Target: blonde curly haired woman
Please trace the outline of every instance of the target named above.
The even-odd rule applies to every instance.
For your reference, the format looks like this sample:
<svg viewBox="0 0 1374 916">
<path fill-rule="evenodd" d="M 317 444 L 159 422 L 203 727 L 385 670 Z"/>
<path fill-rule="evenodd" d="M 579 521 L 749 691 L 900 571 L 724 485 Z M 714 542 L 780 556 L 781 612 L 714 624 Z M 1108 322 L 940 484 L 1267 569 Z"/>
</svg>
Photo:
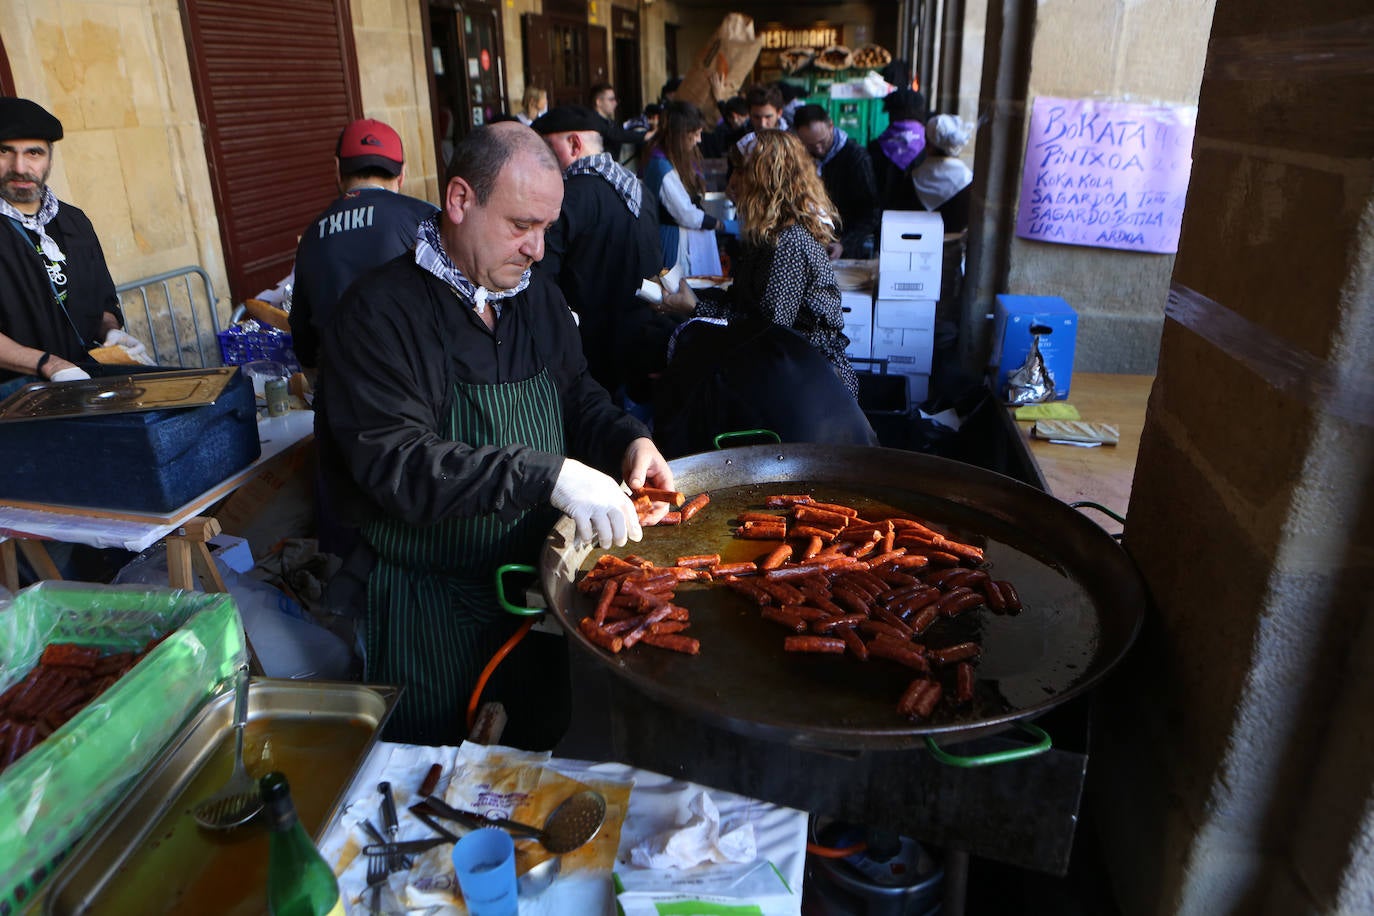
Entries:
<svg viewBox="0 0 1374 916">
<path fill-rule="evenodd" d="M 756 132 L 753 144 L 732 177 L 731 186 L 741 230 L 742 251 L 733 259 L 734 281 L 729 291 L 703 290 L 700 301 L 685 282 L 678 292 L 665 295 L 662 309 L 669 314 L 729 320 L 762 316 L 803 336 L 828 359 L 850 394 L 857 396 L 858 382 L 845 352 L 850 340 L 844 335 L 840 291 L 825 247 L 836 238 L 835 210 L 803 145 L 793 134 L 775 130 Z"/>
</svg>

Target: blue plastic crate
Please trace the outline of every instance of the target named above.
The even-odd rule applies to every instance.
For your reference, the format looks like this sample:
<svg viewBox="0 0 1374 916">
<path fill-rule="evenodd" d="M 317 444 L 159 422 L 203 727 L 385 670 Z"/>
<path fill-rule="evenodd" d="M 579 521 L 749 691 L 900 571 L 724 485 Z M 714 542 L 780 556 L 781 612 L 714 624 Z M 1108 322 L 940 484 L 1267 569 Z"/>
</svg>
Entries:
<svg viewBox="0 0 1374 916">
<path fill-rule="evenodd" d="M 292 335 L 286 332 L 241 330 L 232 328 L 218 332 L 217 337 L 222 359 L 224 365 L 240 365 L 259 360 L 271 360 L 284 365 L 289 373 L 299 372 L 301 368 L 293 348 Z"/>
</svg>

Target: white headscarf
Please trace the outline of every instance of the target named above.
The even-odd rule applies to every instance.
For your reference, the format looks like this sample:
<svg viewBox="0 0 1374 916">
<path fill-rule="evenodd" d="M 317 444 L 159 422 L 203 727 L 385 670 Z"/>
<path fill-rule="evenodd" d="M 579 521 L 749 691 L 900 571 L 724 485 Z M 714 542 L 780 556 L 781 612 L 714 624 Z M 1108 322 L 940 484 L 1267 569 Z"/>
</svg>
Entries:
<svg viewBox="0 0 1374 916">
<path fill-rule="evenodd" d="M 941 114 L 932 117 L 926 122 L 925 134 L 930 153 L 913 174 L 913 181 L 918 198 L 926 210 L 936 210 L 966 187 L 972 182 L 973 174 L 969 166 L 956 156 L 972 136 L 972 127 L 954 115 Z"/>
</svg>

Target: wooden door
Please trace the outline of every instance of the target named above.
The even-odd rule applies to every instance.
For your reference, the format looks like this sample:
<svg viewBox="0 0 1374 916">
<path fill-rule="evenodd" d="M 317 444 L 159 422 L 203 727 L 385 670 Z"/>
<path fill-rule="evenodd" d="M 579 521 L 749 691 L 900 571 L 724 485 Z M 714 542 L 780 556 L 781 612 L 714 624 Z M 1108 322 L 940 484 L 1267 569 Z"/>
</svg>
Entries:
<svg viewBox="0 0 1374 916">
<path fill-rule="evenodd" d="M 607 30 L 603 27 L 593 26 L 588 26 L 587 31 L 588 84 L 587 88 L 590 93 L 590 86 L 610 82 L 609 53 Z M 585 103 L 590 104 L 591 98 L 586 98 Z"/>
<path fill-rule="evenodd" d="M 549 93 L 551 108 L 553 103 L 552 37 L 550 26 L 545 16 L 529 13 L 522 16 L 522 33 L 524 56 L 525 87 L 537 87 Z"/>
<path fill-rule="evenodd" d="M 232 299 L 240 301 L 280 282 L 291 270 L 300 231 L 338 194 L 334 154 L 339 133 L 349 121 L 361 116 L 359 82 L 348 0 L 184 0 L 181 9 L 192 78 L 204 137 Z"/>
<path fill-rule="evenodd" d="M 6 53 L 3 45 L 3 41 L 0 41 L 0 96 L 8 96 L 13 97 L 17 95 L 12 74 Z"/>
</svg>

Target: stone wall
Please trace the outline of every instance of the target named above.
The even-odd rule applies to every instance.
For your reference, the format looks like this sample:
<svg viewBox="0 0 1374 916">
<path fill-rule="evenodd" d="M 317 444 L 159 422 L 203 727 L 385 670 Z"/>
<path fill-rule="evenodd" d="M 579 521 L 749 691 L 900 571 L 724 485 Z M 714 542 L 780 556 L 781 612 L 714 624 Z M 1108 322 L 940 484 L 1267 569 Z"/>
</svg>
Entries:
<svg viewBox="0 0 1374 916">
<path fill-rule="evenodd" d="M 95 226 L 116 284 L 197 263 L 209 272 L 218 295 L 221 324 L 228 318 L 227 284 L 213 198 L 178 7 L 176 0 L 131 0 L 121 3 L 81 0 L 47 3 L 22 1 L 0 5 L 0 25 L 18 93 L 48 107 L 62 120 L 66 137 L 56 145 L 51 185 L 60 197 L 85 211 Z"/>
<path fill-rule="evenodd" d="M 1112 685 L 1094 768 L 1099 828 L 1124 913 L 1184 913 L 1374 913 L 1374 728 L 1367 710 L 1374 701 L 1374 616 L 1368 588 L 1374 561 L 1374 255 L 1374 82 L 1349 37 L 1371 27 L 1367 5 L 1337 0 L 1295 5 L 1278 0 L 1217 0 L 1206 78 L 1201 88 L 1193 174 L 1173 280 L 1201 295 L 1170 307 L 1129 509 L 1125 541 L 1148 581 L 1157 607 L 1135 656 Z"/>
<path fill-rule="evenodd" d="M 1014 78 L 1003 72 L 1003 85 L 1017 85 L 1024 97 L 998 97 L 996 84 L 984 80 L 980 110 L 992 120 L 979 131 L 978 143 L 996 145 L 995 161 L 981 160 L 975 169 L 975 190 L 982 212 L 982 249 L 990 254 L 983 264 L 971 259 L 971 293 L 965 303 L 962 348 L 970 368 L 979 366 L 990 349 L 990 323 L 985 318 L 997 293 L 1061 296 L 1079 312 L 1075 369 L 1085 372 L 1152 372 L 1155 366 L 1173 257 L 1023 240 L 1014 233 L 1029 106 L 1036 97 L 1095 98 L 1185 106 L 1195 106 L 1213 5 L 1209 0 L 1167 0 L 1160 2 L 1065 0 L 1035 5 L 1032 21 L 1025 7 L 1003 13 L 1001 1 L 989 23 L 1013 23 L 1025 32 L 1009 35 L 995 29 L 987 37 L 992 43 L 1014 42 L 1011 53 L 1001 55 L 990 49 L 992 65 L 1025 69 Z M 990 165 L 993 173 L 979 177 Z"/>
<path fill-rule="evenodd" d="M 407 173 L 404 193 L 439 203 L 439 178 L 430 105 L 423 15 L 419 2 L 398 3 L 387 0 L 350 0 L 364 117 L 375 118 L 391 125 L 401 136 L 407 160 Z"/>
</svg>

